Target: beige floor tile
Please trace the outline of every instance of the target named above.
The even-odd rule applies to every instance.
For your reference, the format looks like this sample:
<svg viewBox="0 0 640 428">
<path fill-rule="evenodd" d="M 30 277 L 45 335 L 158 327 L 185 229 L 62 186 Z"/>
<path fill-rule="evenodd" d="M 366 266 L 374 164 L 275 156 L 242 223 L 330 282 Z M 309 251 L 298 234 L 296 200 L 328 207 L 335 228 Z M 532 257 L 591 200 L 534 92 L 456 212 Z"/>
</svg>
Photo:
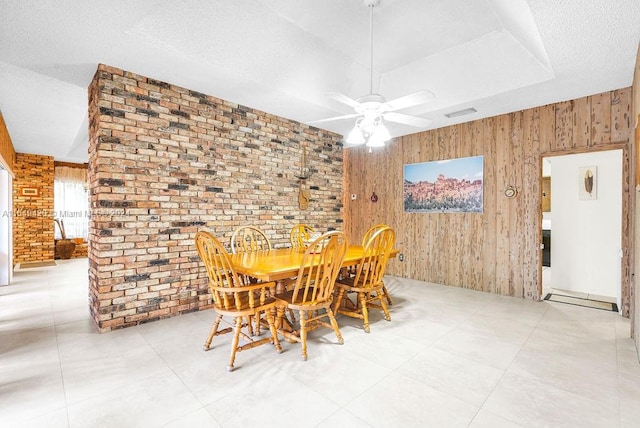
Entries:
<svg viewBox="0 0 640 428">
<path fill-rule="evenodd" d="M 499 339 L 492 335 L 468 331 L 463 328 L 458 327 L 450 332 L 435 343 L 433 347 L 461 356 L 471 359 L 483 364 L 499 369 L 504 370 L 510 365 L 521 348 L 520 344 L 514 343 Z"/>
<path fill-rule="evenodd" d="M 408 362 L 416 355 L 428 346 L 413 338 L 407 338 L 399 333 L 398 329 L 392 329 L 390 325 L 383 325 L 378 329 L 368 334 L 363 332 L 360 334 L 349 338 L 344 345 L 345 351 L 354 354 L 380 366 L 390 369 L 394 369 Z"/>
<path fill-rule="evenodd" d="M 318 329 L 309 336 L 309 361 L 300 360 L 300 345 L 283 342 L 284 353 L 278 355 L 271 344 L 237 353 L 235 372 L 227 373 L 231 335 L 216 336 L 212 350 L 205 352 L 201 349 L 214 317 L 212 309 L 99 335 L 87 312 L 87 260 L 64 260 L 58 267 L 31 269 L 16 273 L 14 285 L 0 288 L 0 400 L 0 426 L 204 426 L 324 426 L 375 427 L 379 426 L 498 427 L 579 426 L 636 427 L 640 416 L 640 366 L 635 342 L 630 337 L 630 321 L 612 312 L 519 299 L 394 277 L 384 278 L 395 303 L 390 307 L 392 322 L 387 322 L 377 313 L 372 314 L 371 334 L 364 334 L 361 321 L 342 316 L 337 317 L 346 344 L 339 345 L 330 329 Z"/>
<path fill-rule="evenodd" d="M 222 426 L 203 408 L 182 417 L 163 426 L 165 428 L 217 428 Z"/>
<path fill-rule="evenodd" d="M 111 390 L 103 391 L 98 395 L 68 406 L 70 427 L 150 427 L 162 425 L 170 421 L 174 421 L 199 409 L 201 405 L 178 378 L 171 371 L 150 377 L 138 382 L 133 381 L 129 384 Z"/>
<path fill-rule="evenodd" d="M 593 400 L 599 400 L 608 407 L 615 408 L 618 404 L 618 381 L 615 367 L 608 365 L 602 365 L 568 356 L 551 351 L 543 351 L 523 348 L 507 371 L 510 375 L 530 378 L 547 385 Z"/>
<path fill-rule="evenodd" d="M 439 391 L 467 402 L 477 407 L 482 405 L 505 372 L 496 368 L 479 363 L 471 359 L 460 356 L 435 348 L 428 348 L 398 369 L 397 373 L 432 387 Z"/>
<path fill-rule="evenodd" d="M 432 387 L 407 377 L 392 373 L 346 406 L 347 410 L 373 427 L 467 427 L 473 419 L 479 408 L 441 392 Z"/>
<path fill-rule="evenodd" d="M 212 349 L 204 353 L 199 347 L 199 353 L 205 354 L 205 358 L 185 359 L 182 365 L 171 368 L 185 385 L 204 406 L 222 399 L 226 396 L 237 393 L 249 393 L 252 389 L 256 379 L 261 378 L 277 379 L 283 372 L 271 362 L 266 360 L 257 353 L 261 346 L 237 354 L 241 361 L 236 363 L 234 372 L 228 372 L 226 368 L 229 356 L 228 347 Z"/>
<path fill-rule="evenodd" d="M 56 361 L 51 362 L 36 362 L 29 364 L 5 366 L 0 367 L 0 426 L 10 426 L 57 410 L 64 409 L 66 404 L 63 381 L 59 363 Z"/>
<path fill-rule="evenodd" d="M 555 353 L 560 356 L 569 357 L 595 364 L 601 365 L 607 368 L 617 368 L 617 360 L 616 341 L 585 337 L 579 337 L 571 335 L 560 334 L 547 330 L 536 330 L 531 335 L 523 347 L 525 349 L 530 349 Z"/>
<path fill-rule="evenodd" d="M 67 407 L 65 407 L 29 419 L 21 422 L 17 422 L 14 424 L 7 420 L 2 420 L 7 426 L 18 428 L 68 428 L 69 426 L 67 411 Z M 27 414 L 31 414 L 31 412 L 26 412 Z"/>
<path fill-rule="evenodd" d="M 521 428 L 522 426 L 494 414 L 485 410 L 481 409 L 473 420 L 469 427 L 470 428 Z"/>
<path fill-rule="evenodd" d="M 485 403 L 481 408 L 525 427 L 538 427 L 542 426 L 557 427 L 604 427 L 619 426 L 620 420 L 618 409 L 607 406 L 599 400 L 588 399 L 564 390 L 546 384 L 536 379 L 507 374 L 499 383 Z"/>
<path fill-rule="evenodd" d="M 346 344 L 341 346 L 332 346 L 328 344 L 321 344 L 313 349 L 313 355 L 309 355 L 309 361 L 302 361 L 297 349 L 289 351 L 273 358 L 273 365 L 278 367 L 283 372 L 288 374 L 311 389 L 335 403 L 343 406 L 374 385 L 392 370 L 375 363 L 366 358 L 355 354 L 345 349 Z"/>
<path fill-rule="evenodd" d="M 314 427 L 317 428 L 333 428 L 338 427 L 361 428 L 369 428 L 373 426 L 365 422 L 361 419 L 352 414 L 347 410 L 341 409 L 330 416 Z"/>
<path fill-rule="evenodd" d="M 206 406 L 210 414 L 224 427 L 281 427 L 285 425 L 293 427 L 310 427 L 315 426 L 337 411 L 339 407 L 334 403 L 287 374 L 281 372 L 252 377 L 251 388 L 231 392 L 224 397 Z"/>
<path fill-rule="evenodd" d="M 101 355 L 91 354 L 86 356 L 81 353 L 61 356 L 61 366 L 63 371 L 66 399 L 68 404 L 73 404 L 92 397 L 101 396 L 111 391 L 125 386 L 129 384 L 144 384 L 144 380 L 171 371 L 164 362 L 150 346 L 145 343 L 143 345 L 121 352 Z"/>
</svg>

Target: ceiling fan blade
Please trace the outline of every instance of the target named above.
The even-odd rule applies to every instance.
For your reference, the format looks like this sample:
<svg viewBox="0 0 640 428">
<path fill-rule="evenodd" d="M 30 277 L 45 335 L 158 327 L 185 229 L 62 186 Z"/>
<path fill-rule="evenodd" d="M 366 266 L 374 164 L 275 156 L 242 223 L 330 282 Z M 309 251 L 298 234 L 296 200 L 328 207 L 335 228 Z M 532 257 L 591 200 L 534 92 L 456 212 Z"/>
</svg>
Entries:
<svg viewBox="0 0 640 428">
<path fill-rule="evenodd" d="M 343 94 L 336 92 L 332 92 L 327 94 L 329 97 L 337 101 L 350 106 L 353 108 L 356 108 L 361 107 L 361 104 L 357 101 Z"/>
<path fill-rule="evenodd" d="M 388 112 L 383 115 L 384 119 L 389 121 L 408 125 L 421 128 L 426 127 L 430 125 L 432 121 L 424 118 L 413 116 L 392 112 Z"/>
<path fill-rule="evenodd" d="M 435 95 L 430 91 L 426 90 L 421 90 L 402 97 L 400 97 L 385 103 L 388 111 L 394 111 L 399 110 L 426 103 L 434 99 L 435 99 Z"/>
<path fill-rule="evenodd" d="M 352 114 L 344 115 L 318 120 L 307 122 L 309 124 L 315 124 L 333 121 L 354 118 L 362 115 L 359 113 L 354 113 Z"/>
</svg>

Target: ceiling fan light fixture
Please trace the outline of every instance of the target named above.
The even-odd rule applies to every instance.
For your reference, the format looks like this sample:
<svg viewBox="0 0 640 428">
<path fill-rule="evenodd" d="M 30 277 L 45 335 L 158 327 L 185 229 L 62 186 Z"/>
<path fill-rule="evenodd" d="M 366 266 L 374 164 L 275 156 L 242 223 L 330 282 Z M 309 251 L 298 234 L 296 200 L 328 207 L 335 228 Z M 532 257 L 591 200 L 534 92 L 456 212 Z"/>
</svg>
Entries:
<svg viewBox="0 0 640 428">
<path fill-rule="evenodd" d="M 346 143 L 353 146 L 358 145 L 364 144 L 366 141 L 359 126 L 359 123 L 356 123 L 352 130 L 350 132 L 346 140 Z"/>
<path fill-rule="evenodd" d="M 379 5 L 381 0 L 362 0 L 369 10 L 369 46 L 370 50 L 369 77 L 369 94 L 356 99 L 340 93 L 334 92 L 327 94 L 333 99 L 354 109 L 355 114 L 348 114 L 315 121 L 309 123 L 321 123 L 358 117 L 354 126 L 344 141 L 349 146 L 354 146 L 366 143 L 368 147 L 379 147 L 391 139 L 390 133 L 382 122 L 384 118 L 388 122 L 393 122 L 420 128 L 424 128 L 430 125 L 430 120 L 420 117 L 396 112 L 402 110 L 431 101 L 435 97 L 433 93 L 427 90 L 422 90 L 387 101 L 383 95 L 373 92 L 374 49 L 373 38 L 373 8 Z"/>
<path fill-rule="evenodd" d="M 391 139 L 391 137 L 385 125 L 381 121 L 369 137 L 366 144 L 369 147 L 383 147 L 387 141 Z"/>
</svg>

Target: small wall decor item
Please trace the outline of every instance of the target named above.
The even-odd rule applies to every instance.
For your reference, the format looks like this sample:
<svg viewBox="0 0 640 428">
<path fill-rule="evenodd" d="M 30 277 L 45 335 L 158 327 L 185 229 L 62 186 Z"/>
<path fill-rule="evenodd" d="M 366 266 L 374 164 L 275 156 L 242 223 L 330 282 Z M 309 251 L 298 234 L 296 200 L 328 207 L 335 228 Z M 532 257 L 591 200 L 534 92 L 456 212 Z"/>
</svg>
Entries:
<svg viewBox="0 0 640 428">
<path fill-rule="evenodd" d="M 22 187 L 20 192 L 21 196 L 34 197 L 38 197 L 40 194 L 40 188 L 38 187 Z"/>
<path fill-rule="evenodd" d="M 579 167 L 578 176 L 578 196 L 579 200 L 597 200 L 597 166 L 590 166 L 588 167 Z"/>
<path fill-rule="evenodd" d="M 309 205 L 310 197 L 310 190 L 304 188 L 305 181 L 309 179 L 311 175 L 311 171 L 308 167 L 306 163 L 306 146 L 302 146 L 301 160 L 300 171 L 297 177 L 299 181 L 299 192 L 298 196 L 299 208 L 301 210 L 307 210 Z"/>
<path fill-rule="evenodd" d="M 514 186 L 510 185 L 505 189 L 504 193 L 506 197 L 511 199 L 516 197 L 518 195 L 518 191 L 517 190 Z"/>
<path fill-rule="evenodd" d="M 404 165 L 404 212 L 432 213 L 437 212 L 470 212 L 481 213 L 483 209 L 483 156 L 470 157 L 428 162 Z"/>
</svg>

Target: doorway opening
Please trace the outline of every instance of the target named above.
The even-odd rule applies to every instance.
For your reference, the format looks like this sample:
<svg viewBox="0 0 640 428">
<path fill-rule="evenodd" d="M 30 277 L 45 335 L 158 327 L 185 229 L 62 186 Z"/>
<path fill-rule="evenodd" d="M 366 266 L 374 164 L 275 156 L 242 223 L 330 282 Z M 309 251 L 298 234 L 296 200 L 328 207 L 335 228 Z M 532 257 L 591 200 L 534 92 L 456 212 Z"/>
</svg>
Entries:
<svg viewBox="0 0 640 428">
<path fill-rule="evenodd" d="M 12 279 L 13 260 L 12 237 L 12 177 L 7 170 L 0 166 L 0 286 L 4 286 L 9 285 Z"/>
<path fill-rule="evenodd" d="M 541 298 L 551 295 L 614 303 L 622 309 L 622 300 L 623 212 L 623 148 L 585 153 L 546 155 L 542 159 L 542 247 L 542 258 Z"/>
</svg>

